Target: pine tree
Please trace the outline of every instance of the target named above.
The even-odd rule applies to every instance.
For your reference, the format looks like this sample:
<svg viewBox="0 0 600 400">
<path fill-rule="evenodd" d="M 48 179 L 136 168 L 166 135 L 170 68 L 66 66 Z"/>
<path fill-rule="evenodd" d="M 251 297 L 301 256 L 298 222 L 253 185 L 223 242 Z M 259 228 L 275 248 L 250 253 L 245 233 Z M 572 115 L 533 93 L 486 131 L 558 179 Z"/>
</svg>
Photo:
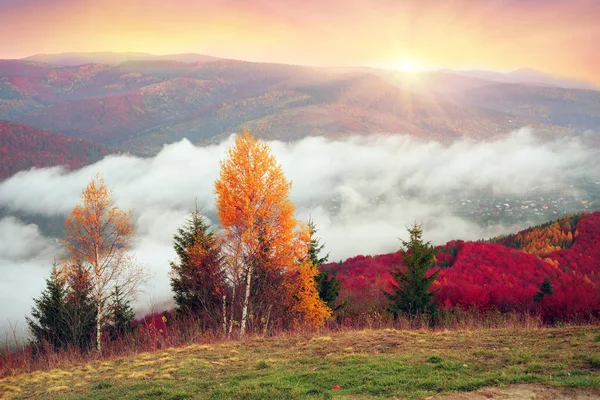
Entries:
<svg viewBox="0 0 600 400">
<path fill-rule="evenodd" d="M 329 272 L 321 270 L 321 266 L 329 260 L 329 253 L 322 257 L 319 256 L 324 247 L 320 242 L 319 238 L 315 237 L 317 230 L 316 225 L 311 218 L 307 223 L 310 236 L 310 241 L 308 244 L 308 250 L 307 252 L 311 262 L 319 271 L 315 278 L 317 289 L 319 293 L 319 297 L 333 310 L 337 299 L 341 286 L 335 275 L 334 276 L 330 276 Z"/>
<path fill-rule="evenodd" d="M 89 269 L 84 267 L 82 261 L 78 261 L 68 269 L 67 283 L 68 287 L 66 298 L 67 323 L 69 330 L 69 342 L 77 346 L 83 351 L 87 351 L 92 347 L 96 329 L 97 308 L 92 295 L 92 289 Z"/>
<path fill-rule="evenodd" d="M 317 288 L 319 293 L 319 297 L 331 308 L 337 311 L 339 308 L 335 306 L 341 287 L 339 280 L 337 279 L 335 275 L 330 275 L 329 271 L 320 271 L 315 278 Z"/>
<path fill-rule="evenodd" d="M 409 316 L 427 312 L 432 318 L 432 322 L 437 310 L 437 304 L 433 301 L 434 293 L 430 293 L 430 288 L 440 271 L 428 275 L 428 271 L 433 265 L 435 257 L 434 249 L 429 242 L 424 243 L 422 238 L 423 232 L 420 224 L 415 223 L 408 230 L 410 237 L 409 241 L 401 241 L 404 249 L 401 255 L 405 268 L 396 265 L 391 272 L 395 284 L 391 293 L 385 293 L 390 303 L 388 308 L 396 317 L 403 312 Z"/>
<path fill-rule="evenodd" d="M 30 331 L 34 338 L 36 346 L 43 350 L 44 343 L 48 343 L 54 351 L 58 351 L 67 347 L 70 343 L 69 336 L 69 330 L 66 298 L 67 294 L 64 281 L 59 277 L 56 266 L 54 264 L 50 277 L 46 279 L 46 287 L 39 298 L 34 299 L 34 305 L 31 312 L 31 318 L 25 317 Z"/>
<path fill-rule="evenodd" d="M 108 331 L 112 340 L 122 337 L 132 332 L 132 323 L 135 317 L 135 314 L 128 299 L 124 295 L 119 286 L 115 286 L 111 296 L 111 304 L 109 308 L 109 315 L 108 320 L 109 324 Z"/>
<path fill-rule="evenodd" d="M 191 316 L 199 318 L 203 321 L 203 325 L 219 323 L 221 313 L 224 278 L 224 271 L 222 265 L 221 249 L 216 236 L 196 206 L 190 215 L 185 226 L 179 228 L 177 234 L 174 235 L 174 248 L 179 260 L 171 263 L 171 286 L 174 293 L 174 300 L 178 307 L 177 313 L 181 316 Z"/>
<path fill-rule="evenodd" d="M 550 295 L 554 294 L 553 286 L 551 284 L 548 278 L 546 277 L 540 286 L 539 291 L 534 296 L 534 302 L 537 303 L 541 301 L 545 295 Z"/>
</svg>

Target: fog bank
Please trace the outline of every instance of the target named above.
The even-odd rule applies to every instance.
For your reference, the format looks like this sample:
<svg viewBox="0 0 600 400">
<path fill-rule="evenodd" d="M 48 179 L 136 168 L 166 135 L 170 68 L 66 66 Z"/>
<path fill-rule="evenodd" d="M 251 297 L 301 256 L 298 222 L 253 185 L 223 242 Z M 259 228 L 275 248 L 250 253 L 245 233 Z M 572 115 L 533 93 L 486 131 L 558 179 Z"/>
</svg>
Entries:
<svg viewBox="0 0 600 400">
<path fill-rule="evenodd" d="M 311 214 L 319 229 L 318 235 L 335 261 L 360 254 L 375 254 L 394 251 L 399 247 L 398 238 L 406 238 L 405 227 L 416 220 L 423 223 L 426 239 L 438 245 L 452 239 L 476 239 L 510 231 L 517 228 L 497 226 L 485 229 L 455 214 L 448 203 L 449 198 L 474 196 L 482 191 L 496 195 L 516 195 L 528 192 L 534 187 L 567 188 L 573 181 L 600 176 L 600 168 L 595 161 L 600 157 L 598 150 L 585 147 L 578 140 L 568 139 L 547 143 L 541 141 L 529 130 L 523 129 L 501 138 L 484 142 L 462 140 L 449 145 L 399 135 L 359 137 L 336 141 L 314 136 L 294 143 L 269 142 L 289 181 L 293 182 L 292 197 L 299 219 L 306 220 Z M 212 222 L 216 224 L 213 185 L 219 171 L 219 162 L 234 139 L 230 138 L 219 145 L 196 147 L 186 140 L 167 146 L 155 157 L 146 159 L 125 155 L 111 156 L 74 172 L 58 167 L 21 172 L 0 184 L 0 206 L 14 213 L 48 216 L 66 216 L 78 202 L 83 189 L 96 172 L 102 173 L 108 186 L 112 187 L 117 205 L 124 209 L 134 208 L 136 236 L 133 252 L 153 275 L 138 305 L 159 304 L 171 298 L 168 276 L 169 262 L 175 258 L 171 238 L 196 201 Z M 7 319 L 24 327 L 24 314 L 29 311 L 33 297 L 39 296 L 55 256 L 61 250 L 55 239 L 42 236 L 36 225 L 27 225 L 13 217 L 6 217 L 0 221 L 0 268 L 3 272 L 0 284 L 0 304 L 4 305 L 0 329 L 6 326 Z"/>
</svg>

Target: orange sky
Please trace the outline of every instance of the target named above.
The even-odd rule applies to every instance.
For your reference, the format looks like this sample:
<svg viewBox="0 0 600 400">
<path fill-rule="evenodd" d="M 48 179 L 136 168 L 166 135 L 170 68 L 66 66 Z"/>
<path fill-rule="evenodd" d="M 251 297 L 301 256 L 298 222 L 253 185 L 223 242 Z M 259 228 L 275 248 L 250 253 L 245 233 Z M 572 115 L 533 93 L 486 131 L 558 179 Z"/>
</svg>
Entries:
<svg viewBox="0 0 600 400">
<path fill-rule="evenodd" d="M 17 58 L 39 53 L 91 51 L 137 51 L 161 54 L 192 52 L 253 61 L 266 61 L 323 66 L 363 65 L 368 66 L 394 66 L 407 57 L 415 59 L 423 66 L 433 68 L 475 68 L 505 70 L 530 67 L 556 74 L 600 83 L 600 0 L 272 0 L 0 0 L 0 58 Z"/>
</svg>

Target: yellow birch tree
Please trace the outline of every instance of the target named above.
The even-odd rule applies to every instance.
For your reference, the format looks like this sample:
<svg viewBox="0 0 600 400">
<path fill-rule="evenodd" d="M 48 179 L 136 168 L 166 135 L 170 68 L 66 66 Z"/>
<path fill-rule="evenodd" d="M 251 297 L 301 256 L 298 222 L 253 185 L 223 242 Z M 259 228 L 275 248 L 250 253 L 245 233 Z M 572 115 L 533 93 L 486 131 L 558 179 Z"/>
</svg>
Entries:
<svg viewBox="0 0 600 400">
<path fill-rule="evenodd" d="M 253 274 L 260 263 L 267 265 L 270 272 L 274 270 L 283 275 L 292 276 L 303 270 L 299 268 L 307 257 L 306 244 L 302 239 L 302 230 L 298 220 L 294 217 L 294 207 L 289 196 L 291 183 L 286 180 L 281 167 L 271 153 L 269 146 L 245 132 L 238 135 L 233 146 L 228 150 L 227 157 L 221 164 L 220 176 L 215 183 L 216 203 L 226 255 L 226 261 L 232 285 L 232 298 L 229 302 L 232 310 L 229 314 L 231 328 L 233 322 L 234 312 L 233 307 L 236 303 L 236 294 L 242 295 L 241 306 L 240 337 L 244 336 L 247 324 Z M 308 297 L 304 294 L 298 297 L 289 292 L 287 298 L 294 298 L 296 302 Z M 286 291 L 298 285 L 283 284 L 281 290 Z M 316 302 L 321 301 L 315 288 Z M 303 307 L 291 306 L 301 312 Z M 322 322 L 316 321 L 314 325 L 319 326 Z M 323 313 L 322 320 L 329 314 Z M 314 274 L 312 280 L 314 285 Z"/>
<path fill-rule="evenodd" d="M 96 347 L 98 351 L 102 351 L 102 325 L 104 321 L 106 306 L 114 287 L 118 286 L 124 296 L 133 296 L 138 289 L 138 285 L 146 278 L 143 271 L 135 262 L 129 252 L 130 246 L 134 235 L 131 212 L 124 212 L 114 205 L 112 191 L 107 188 L 101 175 L 97 174 L 83 191 L 80 204 L 75 207 L 65 222 L 65 233 L 64 246 L 71 260 L 78 260 L 83 263 L 89 268 L 92 287 L 92 295 L 97 307 Z"/>
</svg>

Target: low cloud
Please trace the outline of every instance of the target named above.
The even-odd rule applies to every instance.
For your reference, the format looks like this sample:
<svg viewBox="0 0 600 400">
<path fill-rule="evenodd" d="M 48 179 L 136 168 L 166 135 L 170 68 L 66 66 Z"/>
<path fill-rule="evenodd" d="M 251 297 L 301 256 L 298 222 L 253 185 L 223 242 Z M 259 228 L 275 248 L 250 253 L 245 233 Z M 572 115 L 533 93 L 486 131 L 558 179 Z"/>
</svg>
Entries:
<svg viewBox="0 0 600 400">
<path fill-rule="evenodd" d="M 30 224 L 25 224 L 12 217 L 6 217 L 0 220 L 0 273 L 0 303 L 2 307 L 2 320 L 0 320 L 0 335 L 5 333 L 5 329 L 11 324 L 16 324 L 19 332 L 25 328 L 24 316 L 29 314 L 34 297 L 38 297 L 43 286 L 44 280 L 51 268 L 54 256 L 58 252 L 59 247 L 55 240 L 42 236 L 37 226 Z M 5 338 L 0 336 L 0 343 Z"/>
<path fill-rule="evenodd" d="M 438 244 L 453 239 L 476 239 L 510 231 L 518 228 L 498 226 L 483 229 L 479 225 L 456 214 L 448 201 L 458 196 L 465 198 L 483 192 L 498 196 L 524 194 L 534 187 L 565 188 L 573 181 L 600 176 L 600 168 L 595 162 L 600 154 L 598 150 L 586 147 L 573 138 L 548 143 L 540 141 L 530 130 L 523 129 L 504 137 L 484 142 L 461 140 L 450 145 L 398 135 L 361 137 L 333 140 L 317 137 L 291 143 L 271 142 L 274 154 L 293 184 L 292 195 L 299 219 L 306 220 L 310 214 L 318 225 L 320 238 L 335 261 L 359 254 L 374 254 L 398 250 L 398 238 L 406 235 L 405 227 L 416 220 L 423 223 L 426 239 Z M 137 235 L 134 250 L 137 257 L 151 272 L 152 277 L 139 306 L 159 305 L 171 298 L 168 275 L 170 261 L 175 259 L 171 238 L 196 201 L 211 222 L 216 223 L 213 185 L 219 171 L 219 160 L 223 159 L 234 139 L 230 138 L 218 145 L 197 148 L 186 140 L 167 146 L 155 157 L 146 159 L 125 155 L 108 157 L 99 162 L 76 171 L 67 171 L 61 168 L 38 169 L 19 173 L 0 184 L 0 206 L 10 213 L 65 217 L 78 202 L 82 190 L 96 172 L 102 173 L 108 186 L 112 187 L 117 205 L 124 209 L 134 208 Z M 60 249 L 54 238 L 43 237 L 35 225 L 26 225 L 11 216 L 0 220 L 0 268 L 3 272 L 0 297 L 4 318 L 21 321 L 42 289 L 53 259 Z"/>
</svg>

